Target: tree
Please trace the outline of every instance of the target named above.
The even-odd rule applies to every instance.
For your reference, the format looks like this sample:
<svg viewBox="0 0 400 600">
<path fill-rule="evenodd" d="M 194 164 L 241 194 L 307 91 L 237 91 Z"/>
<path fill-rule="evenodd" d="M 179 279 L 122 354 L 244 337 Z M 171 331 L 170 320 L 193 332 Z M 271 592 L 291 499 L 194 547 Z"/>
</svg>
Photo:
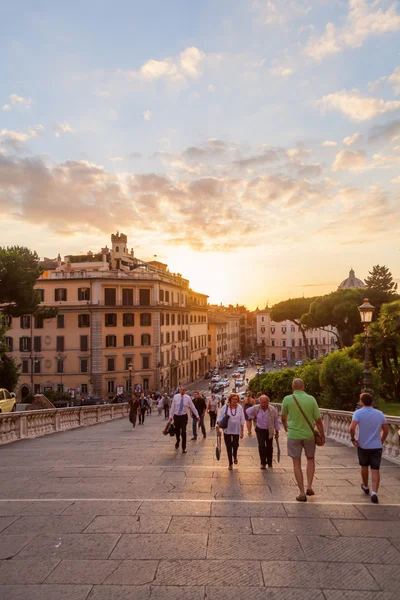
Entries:
<svg viewBox="0 0 400 600">
<path fill-rule="evenodd" d="M 37 293 L 34 289 L 35 284 L 42 271 L 40 267 L 38 255 L 27 248 L 18 246 L 11 246 L 13 247 L 0 248 L 0 303 L 8 305 L 4 310 L 13 316 L 19 316 L 25 314 L 33 314 L 37 309 L 40 299 Z"/>
<path fill-rule="evenodd" d="M 365 278 L 365 283 L 368 288 L 374 290 L 388 294 L 389 296 L 395 293 L 397 289 L 397 283 L 394 282 L 392 275 L 388 268 L 385 266 L 375 265 L 369 273 L 369 277 Z"/>
<path fill-rule="evenodd" d="M 349 356 L 347 349 L 335 351 L 322 361 L 320 375 L 320 381 L 322 389 L 321 400 L 321 404 L 324 408 L 340 410 L 354 410 L 357 404 L 361 390 L 363 366 L 361 362 Z"/>
<path fill-rule="evenodd" d="M 8 357 L 7 353 L 9 349 L 4 340 L 4 336 L 7 329 L 6 321 L 3 315 L 0 314 L 0 388 L 5 388 L 10 392 L 14 391 L 17 385 L 19 377 L 19 366 L 14 359 Z"/>
<path fill-rule="evenodd" d="M 302 317 L 301 322 L 304 328 L 319 328 L 324 329 L 328 327 L 332 327 L 337 329 L 337 334 L 335 331 L 331 332 L 336 337 L 339 348 L 351 345 L 355 334 L 362 332 L 362 327 L 358 307 L 362 302 L 363 294 L 362 290 L 356 289 L 341 289 L 324 296 L 317 298 L 311 303 L 309 311 Z"/>
<path fill-rule="evenodd" d="M 271 319 L 276 322 L 281 322 L 287 320 L 289 320 L 299 327 L 302 335 L 306 352 L 306 356 L 309 357 L 309 351 L 308 342 L 306 336 L 307 325 L 301 323 L 301 319 L 303 315 L 309 312 L 311 303 L 314 301 L 314 298 L 305 298 L 295 298 L 280 302 L 273 307 L 271 311 Z"/>
</svg>

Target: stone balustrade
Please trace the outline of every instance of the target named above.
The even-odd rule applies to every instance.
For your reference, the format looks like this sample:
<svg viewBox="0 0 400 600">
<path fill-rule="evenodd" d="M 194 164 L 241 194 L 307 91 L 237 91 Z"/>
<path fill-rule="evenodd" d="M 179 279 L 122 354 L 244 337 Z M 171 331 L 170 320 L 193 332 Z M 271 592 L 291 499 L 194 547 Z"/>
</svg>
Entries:
<svg viewBox="0 0 400 600">
<path fill-rule="evenodd" d="M 80 407 L 6 413 L 0 415 L 0 444 L 5 444 L 22 439 L 39 437 L 44 435 L 61 431 L 65 431 L 79 427 L 91 425 L 125 417 L 129 411 L 129 403 L 122 403 L 120 404 L 108 404 L 96 406 Z"/>
<path fill-rule="evenodd" d="M 351 446 L 350 435 L 349 430 L 352 419 L 353 412 L 322 409 L 320 409 L 326 437 L 337 441 L 346 445 Z M 400 464 L 400 417 L 390 416 L 385 416 L 389 427 L 389 433 L 383 446 L 383 457 L 390 461 Z M 280 415 L 281 409 L 281 404 L 274 404 Z"/>
</svg>

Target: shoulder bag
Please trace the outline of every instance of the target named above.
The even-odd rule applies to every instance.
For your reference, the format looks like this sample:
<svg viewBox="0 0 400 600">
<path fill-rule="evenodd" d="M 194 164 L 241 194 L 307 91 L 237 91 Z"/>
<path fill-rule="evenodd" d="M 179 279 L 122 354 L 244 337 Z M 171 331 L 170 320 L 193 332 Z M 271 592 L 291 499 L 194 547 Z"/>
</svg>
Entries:
<svg viewBox="0 0 400 600">
<path fill-rule="evenodd" d="M 230 416 L 228 414 L 228 405 L 224 405 L 226 406 L 225 413 L 223 417 L 219 423 L 219 427 L 222 429 L 227 429 L 229 421 Z"/>
<path fill-rule="evenodd" d="M 295 400 L 296 404 L 311 430 L 314 436 L 315 442 L 317 446 L 323 446 L 323 443 L 321 435 L 318 429 L 312 426 L 309 420 L 305 414 L 294 394 L 292 394 L 293 399 Z"/>
</svg>

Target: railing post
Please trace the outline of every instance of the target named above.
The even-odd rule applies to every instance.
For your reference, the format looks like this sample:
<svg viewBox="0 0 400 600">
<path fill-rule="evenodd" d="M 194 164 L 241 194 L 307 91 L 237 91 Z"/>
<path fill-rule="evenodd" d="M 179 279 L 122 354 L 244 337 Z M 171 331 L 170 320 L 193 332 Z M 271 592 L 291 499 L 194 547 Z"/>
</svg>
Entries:
<svg viewBox="0 0 400 600">
<path fill-rule="evenodd" d="M 27 437 L 27 417 L 25 416 L 21 416 L 19 426 L 20 424 L 19 431 L 19 438 L 22 439 Z"/>
</svg>

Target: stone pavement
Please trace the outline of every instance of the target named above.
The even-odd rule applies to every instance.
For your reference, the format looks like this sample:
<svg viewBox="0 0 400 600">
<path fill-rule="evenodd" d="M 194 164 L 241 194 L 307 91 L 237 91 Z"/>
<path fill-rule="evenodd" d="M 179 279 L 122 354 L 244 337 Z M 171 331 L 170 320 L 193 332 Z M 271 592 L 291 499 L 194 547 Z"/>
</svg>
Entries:
<svg viewBox="0 0 400 600">
<path fill-rule="evenodd" d="M 174 449 L 174 440 L 163 436 L 164 419 L 153 412 L 143 425 L 133 431 L 127 419 L 18 442 L 0 448 L 0 600 L 201 600 L 227 600 L 233 597 L 254 600 L 398 600 L 400 596 L 400 467 L 384 462 L 379 506 L 375 506 L 361 493 L 355 450 L 332 442 L 318 452 L 315 490 L 317 495 L 306 504 L 295 503 L 296 487 L 283 440 L 281 463 L 268 472 L 260 471 L 255 437 L 245 437 L 239 450 L 239 466 L 228 472 L 225 450 L 219 463 L 214 458 L 215 433 L 189 443 L 186 456 Z"/>
</svg>

